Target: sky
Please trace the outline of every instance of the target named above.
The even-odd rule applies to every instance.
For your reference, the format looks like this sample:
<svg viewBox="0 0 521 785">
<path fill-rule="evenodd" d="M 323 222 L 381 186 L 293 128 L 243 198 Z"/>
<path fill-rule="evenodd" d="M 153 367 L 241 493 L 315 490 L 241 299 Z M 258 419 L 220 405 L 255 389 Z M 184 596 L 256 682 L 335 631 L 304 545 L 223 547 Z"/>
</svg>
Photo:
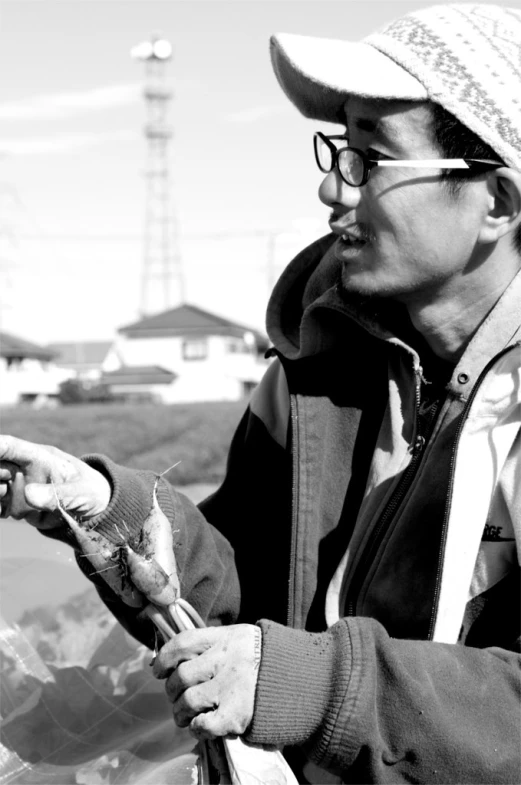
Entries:
<svg viewBox="0 0 521 785">
<path fill-rule="evenodd" d="M 171 205 L 175 242 L 182 273 L 184 301 L 261 330 L 270 289 L 283 268 L 304 245 L 327 232 L 328 209 L 318 201 L 317 191 L 321 178 L 312 154 L 312 132 L 324 126 L 303 118 L 284 96 L 271 70 L 268 45 L 272 32 L 287 32 L 356 40 L 407 11 L 426 6 L 431 2 L 375 0 L 0 0 L 0 219 L 0 328 L 40 344 L 54 341 L 111 339 L 119 328 L 139 319 L 143 277 L 146 182 L 144 64 L 129 55 L 134 46 L 156 34 L 172 42 L 173 56 L 167 67 L 167 83 L 173 92 L 168 118 L 173 130 L 169 159 Z M 182 291 L 177 276 L 167 299 L 154 288 L 147 304 L 150 312 L 178 305 Z"/>
</svg>

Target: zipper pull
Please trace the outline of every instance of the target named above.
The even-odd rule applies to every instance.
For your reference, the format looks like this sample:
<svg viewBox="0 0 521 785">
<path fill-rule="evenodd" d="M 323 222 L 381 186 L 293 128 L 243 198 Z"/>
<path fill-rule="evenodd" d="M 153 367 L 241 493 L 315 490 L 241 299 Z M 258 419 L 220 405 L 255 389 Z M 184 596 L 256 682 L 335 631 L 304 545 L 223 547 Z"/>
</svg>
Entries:
<svg viewBox="0 0 521 785">
<path fill-rule="evenodd" d="M 411 450 L 412 456 L 416 456 L 421 453 L 425 445 L 425 438 L 421 434 L 417 434 L 413 445 Z"/>
<path fill-rule="evenodd" d="M 423 369 L 421 365 L 419 365 L 414 369 L 415 377 L 415 381 L 416 403 L 416 412 L 418 412 L 421 400 L 421 386 L 424 381 L 423 373 Z"/>
</svg>

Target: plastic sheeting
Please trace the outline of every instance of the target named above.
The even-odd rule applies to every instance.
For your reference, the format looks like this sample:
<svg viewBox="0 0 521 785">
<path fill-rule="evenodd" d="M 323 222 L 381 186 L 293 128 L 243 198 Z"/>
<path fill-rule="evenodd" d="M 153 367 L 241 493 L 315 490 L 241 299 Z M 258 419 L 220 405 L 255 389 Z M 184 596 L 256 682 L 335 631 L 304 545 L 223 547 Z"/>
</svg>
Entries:
<svg viewBox="0 0 521 785">
<path fill-rule="evenodd" d="M 73 563 L 71 553 L 66 546 L 43 537 L 25 523 L 0 520 L 0 716 L 0 784 L 95 785 L 114 783 L 149 785 L 185 785 L 196 782 L 194 740 L 188 732 L 175 727 L 162 682 L 157 682 L 150 673 L 151 652 L 128 635 L 100 601 L 95 591 Z"/>
</svg>

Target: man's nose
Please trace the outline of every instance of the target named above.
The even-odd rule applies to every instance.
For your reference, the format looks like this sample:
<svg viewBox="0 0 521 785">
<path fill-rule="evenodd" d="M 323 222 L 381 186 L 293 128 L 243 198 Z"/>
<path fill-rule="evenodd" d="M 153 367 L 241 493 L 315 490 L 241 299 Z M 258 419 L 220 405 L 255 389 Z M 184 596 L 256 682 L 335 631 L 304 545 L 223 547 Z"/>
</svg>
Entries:
<svg viewBox="0 0 521 785">
<path fill-rule="evenodd" d="M 337 203 L 348 209 L 353 209 L 358 205 L 360 198 L 360 187 L 349 186 L 341 177 L 336 167 L 326 175 L 320 185 L 318 191 L 319 198 L 326 206 L 331 207 Z"/>
</svg>

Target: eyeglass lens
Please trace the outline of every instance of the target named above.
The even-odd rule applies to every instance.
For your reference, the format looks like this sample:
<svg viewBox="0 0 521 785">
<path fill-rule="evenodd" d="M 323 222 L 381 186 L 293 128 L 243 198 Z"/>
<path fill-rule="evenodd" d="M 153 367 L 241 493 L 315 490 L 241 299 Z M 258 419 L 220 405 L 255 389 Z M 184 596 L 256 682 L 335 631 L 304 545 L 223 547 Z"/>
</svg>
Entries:
<svg viewBox="0 0 521 785">
<path fill-rule="evenodd" d="M 364 164 L 362 158 L 355 152 L 351 150 L 344 150 L 338 154 L 338 167 L 343 178 L 351 185 L 358 185 L 363 181 L 364 175 Z M 333 153 L 329 146 L 318 136 L 315 139 L 315 145 L 317 160 L 320 169 L 324 172 L 330 172 L 334 166 L 333 157 Z"/>
<path fill-rule="evenodd" d="M 319 167 L 323 172 L 330 172 L 333 167 L 333 154 L 330 148 L 317 134 L 314 138 L 316 156 Z"/>
<path fill-rule="evenodd" d="M 341 153 L 338 157 L 338 164 L 340 172 L 346 181 L 350 184 L 356 186 L 363 182 L 364 174 L 364 163 L 359 154 L 351 150 L 348 150 Z"/>
</svg>

